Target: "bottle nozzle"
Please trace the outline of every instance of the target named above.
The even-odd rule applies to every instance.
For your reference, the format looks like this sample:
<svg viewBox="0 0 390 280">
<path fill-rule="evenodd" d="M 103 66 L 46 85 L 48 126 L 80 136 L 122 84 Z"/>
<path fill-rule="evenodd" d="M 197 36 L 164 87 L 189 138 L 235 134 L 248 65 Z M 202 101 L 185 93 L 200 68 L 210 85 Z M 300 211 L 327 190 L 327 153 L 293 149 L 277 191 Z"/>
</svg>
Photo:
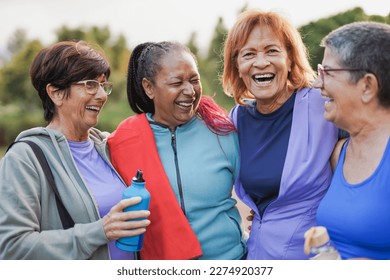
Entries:
<svg viewBox="0 0 390 280">
<path fill-rule="evenodd" d="M 144 182 L 143 175 L 143 174 L 142 170 L 137 170 L 136 176 L 133 178 L 133 181 L 138 182 Z"/>
</svg>

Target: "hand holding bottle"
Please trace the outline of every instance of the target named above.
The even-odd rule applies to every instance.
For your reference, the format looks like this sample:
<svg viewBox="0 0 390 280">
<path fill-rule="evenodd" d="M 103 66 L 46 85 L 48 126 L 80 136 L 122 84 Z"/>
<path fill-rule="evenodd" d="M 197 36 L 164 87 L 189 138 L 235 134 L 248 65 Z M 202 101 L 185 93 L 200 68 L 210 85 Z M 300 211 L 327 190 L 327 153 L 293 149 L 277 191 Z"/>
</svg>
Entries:
<svg viewBox="0 0 390 280">
<path fill-rule="evenodd" d="M 124 190 L 122 198 L 126 199 L 124 198 L 141 197 L 141 202 L 135 205 L 127 207 L 123 209 L 124 212 L 143 211 L 149 209 L 150 198 L 150 194 L 145 187 L 145 181 L 143 178 L 143 174 L 141 170 L 138 170 L 135 176 L 132 180 L 132 182 L 130 186 Z M 116 245 L 119 249 L 130 252 L 136 252 L 141 250 L 143 246 L 144 235 L 143 233 L 136 236 L 122 237 L 116 241 Z"/>
<path fill-rule="evenodd" d="M 141 210 L 125 212 L 123 210 L 126 208 L 139 204 L 141 201 L 141 197 L 131 197 L 133 198 L 123 199 L 119 203 L 112 207 L 108 214 L 102 218 L 103 223 L 103 227 L 107 237 L 110 240 L 116 240 L 120 238 L 126 237 L 137 236 L 146 232 L 146 227 L 151 223 L 147 218 L 151 213 L 147 210 Z"/>
<path fill-rule="evenodd" d="M 305 254 L 309 256 L 309 259 L 314 260 L 341 260 L 340 256 L 337 250 L 330 239 L 326 228 L 322 226 L 317 226 L 311 228 L 305 232 L 304 236 L 305 238 L 304 250 Z"/>
</svg>

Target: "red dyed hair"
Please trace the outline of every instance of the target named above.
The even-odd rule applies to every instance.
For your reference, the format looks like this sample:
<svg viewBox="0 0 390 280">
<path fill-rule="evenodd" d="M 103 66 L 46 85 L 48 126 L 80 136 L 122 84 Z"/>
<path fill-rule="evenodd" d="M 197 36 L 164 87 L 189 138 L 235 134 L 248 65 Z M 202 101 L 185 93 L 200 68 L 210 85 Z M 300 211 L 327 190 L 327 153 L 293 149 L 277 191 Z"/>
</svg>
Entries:
<svg viewBox="0 0 390 280">
<path fill-rule="evenodd" d="M 236 129 L 226 110 L 222 107 L 221 107 L 214 101 L 212 97 L 208 96 L 202 96 L 200 100 L 199 105 L 197 110 L 197 114 L 205 123 L 209 129 L 218 135 L 227 135 L 236 131 Z"/>
</svg>

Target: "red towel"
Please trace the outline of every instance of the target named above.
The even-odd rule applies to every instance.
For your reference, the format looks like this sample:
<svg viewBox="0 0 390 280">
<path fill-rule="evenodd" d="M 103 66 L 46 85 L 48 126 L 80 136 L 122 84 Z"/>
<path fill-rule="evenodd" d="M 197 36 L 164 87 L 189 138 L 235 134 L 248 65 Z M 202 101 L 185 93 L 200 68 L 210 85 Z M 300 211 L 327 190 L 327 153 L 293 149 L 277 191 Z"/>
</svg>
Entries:
<svg viewBox="0 0 390 280">
<path fill-rule="evenodd" d="M 121 122 L 116 130 L 108 137 L 108 143 L 111 159 L 114 166 L 127 184 L 130 185 L 132 179 L 138 169 L 142 170 L 146 184 L 145 185 L 151 195 L 150 204 L 150 214 L 149 219 L 151 223 L 147 228 L 145 235 L 143 248 L 141 251 L 141 259 L 150 260 L 168 260 L 193 259 L 202 256 L 201 246 L 187 219 L 183 213 L 168 180 L 159 157 L 153 134 L 145 114 L 141 114 L 128 118 Z"/>
</svg>

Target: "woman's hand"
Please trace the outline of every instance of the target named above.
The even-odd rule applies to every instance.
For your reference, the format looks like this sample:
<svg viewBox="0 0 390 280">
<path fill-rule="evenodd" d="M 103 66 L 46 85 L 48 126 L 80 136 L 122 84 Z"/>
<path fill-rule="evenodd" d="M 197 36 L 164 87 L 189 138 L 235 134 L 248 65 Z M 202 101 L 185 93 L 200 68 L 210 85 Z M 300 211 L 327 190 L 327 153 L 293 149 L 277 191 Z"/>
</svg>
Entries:
<svg viewBox="0 0 390 280">
<path fill-rule="evenodd" d="M 255 214 L 254 210 L 250 210 L 250 212 L 249 216 L 246 217 L 247 221 L 253 221 L 253 219 Z M 251 225 L 249 225 L 248 228 L 248 230 L 251 230 Z"/>
<path fill-rule="evenodd" d="M 141 202 L 141 197 L 132 197 L 134 198 L 124 199 L 114 206 L 111 209 L 102 219 L 103 223 L 103 227 L 107 237 L 110 240 L 116 240 L 123 237 L 129 237 L 138 235 L 142 234 L 146 231 L 146 227 L 151 223 L 147 218 L 151 213 L 147 210 L 142 210 L 123 212 L 123 209 L 137 204 Z M 136 219 L 141 219 L 143 220 L 133 220 Z"/>
</svg>

